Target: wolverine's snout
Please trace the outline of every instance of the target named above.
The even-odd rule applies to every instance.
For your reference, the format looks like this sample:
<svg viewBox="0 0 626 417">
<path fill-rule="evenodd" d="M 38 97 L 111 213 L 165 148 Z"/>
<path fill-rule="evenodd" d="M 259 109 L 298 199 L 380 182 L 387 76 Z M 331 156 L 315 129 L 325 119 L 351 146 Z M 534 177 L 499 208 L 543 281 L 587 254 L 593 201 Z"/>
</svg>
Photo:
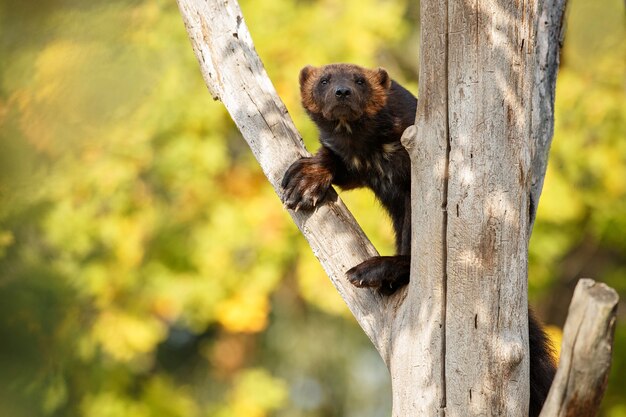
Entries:
<svg viewBox="0 0 626 417">
<path fill-rule="evenodd" d="M 339 86 L 341 87 L 337 87 L 335 91 L 335 95 L 338 99 L 342 99 L 347 97 L 351 95 L 352 91 L 350 88 L 343 86 Z"/>
</svg>

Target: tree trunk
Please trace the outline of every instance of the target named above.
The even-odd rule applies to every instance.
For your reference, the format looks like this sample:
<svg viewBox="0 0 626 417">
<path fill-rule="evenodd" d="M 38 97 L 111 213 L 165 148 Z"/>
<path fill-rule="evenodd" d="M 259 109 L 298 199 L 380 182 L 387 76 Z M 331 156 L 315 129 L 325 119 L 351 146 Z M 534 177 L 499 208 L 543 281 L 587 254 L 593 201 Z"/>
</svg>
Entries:
<svg viewBox="0 0 626 417">
<path fill-rule="evenodd" d="M 424 362 L 442 361 L 436 378 L 422 366 L 415 369 L 411 386 L 429 386 L 438 381 L 443 392 L 436 393 L 439 406 L 449 416 L 495 415 L 528 416 L 527 255 L 531 161 L 531 103 L 535 57 L 536 2 L 519 2 L 450 0 L 446 3 L 435 0 L 422 0 L 423 27 L 420 102 L 418 106 L 416 143 L 410 150 L 412 161 L 413 206 L 412 279 L 408 299 L 415 312 L 413 320 L 421 322 L 427 319 L 419 311 L 437 311 L 436 323 L 443 324 L 444 333 L 428 331 L 417 335 L 418 340 L 431 339 L 431 343 L 421 342 L 436 349 Z M 433 415 L 433 401 L 425 402 L 394 402 L 394 416 Z M 423 290 L 424 282 L 436 282 L 435 293 Z M 417 344 L 413 343 L 406 349 L 415 350 Z"/>
<path fill-rule="evenodd" d="M 552 133 L 553 101 L 564 0 L 537 0 L 506 2 L 499 0 L 422 0 L 420 95 L 415 125 L 402 136 L 412 161 L 412 257 L 410 285 L 387 298 L 371 290 L 353 288 L 345 278 L 345 271 L 377 253 L 336 195 L 313 212 L 290 212 L 332 281 L 390 369 L 393 388 L 393 415 L 397 417 L 418 416 L 528 416 L 527 245 L 544 174 Z M 306 154 L 301 139 L 265 72 L 235 0 L 177 0 L 209 91 L 224 103 L 278 194 L 283 174 L 293 161 Z"/>
</svg>

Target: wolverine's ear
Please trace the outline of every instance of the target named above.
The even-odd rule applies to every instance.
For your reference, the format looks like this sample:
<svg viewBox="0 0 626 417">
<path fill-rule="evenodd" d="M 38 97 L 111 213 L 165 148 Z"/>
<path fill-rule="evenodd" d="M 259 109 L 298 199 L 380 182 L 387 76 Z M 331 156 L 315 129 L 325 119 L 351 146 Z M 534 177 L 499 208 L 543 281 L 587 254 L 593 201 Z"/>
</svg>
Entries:
<svg viewBox="0 0 626 417">
<path fill-rule="evenodd" d="M 377 71 L 377 76 L 380 83 L 385 89 L 389 89 L 391 85 L 391 80 L 387 72 L 384 68 L 378 68 Z"/>
<path fill-rule="evenodd" d="M 302 87 L 306 81 L 313 73 L 315 69 L 316 68 L 310 65 L 306 65 L 300 72 L 299 79 L 300 86 Z"/>
</svg>

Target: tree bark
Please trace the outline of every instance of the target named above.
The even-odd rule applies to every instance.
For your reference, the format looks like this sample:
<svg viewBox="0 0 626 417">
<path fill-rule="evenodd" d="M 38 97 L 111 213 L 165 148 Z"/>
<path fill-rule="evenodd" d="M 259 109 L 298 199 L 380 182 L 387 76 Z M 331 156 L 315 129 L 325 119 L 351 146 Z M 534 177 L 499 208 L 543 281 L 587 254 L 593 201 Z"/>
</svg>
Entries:
<svg viewBox="0 0 626 417">
<path fill-rule="evenodd" d="M 420 94 L 415 127 L 409 128 L 402 137 L 412 161 L 412 253 L 410 285 L 387 298 L 367 289 L 356 289 L 345 279 L 345 271 L 377 253 L 336 195 L 313 212 L 290 212 L 332 281 L 389 368 L 393 383 L 393 416 L 528 416 L 527 244 L 542 184 L 552 132 L 554 87 L 564 0 L 534 0 L 510 2 L 499 0 L 422 0 Z M 224 103 L 277 193 L 281 195 L 280 180 L 291 163 L 306 154 L 302 141 L 262 66 L 236 0 L 177 0 L 204 77 L 213 97 Z M 539 13 L 547 24 L 538 29 Z"/>
<path fill-rule="evenodd" d="M 432 302 L 432 293 L 417 287 L 426 282 L 437 282 L 438 322 L 443 324 L 446 333 L 436 335 L 436 350 L 425 361 L 442 361 L 439 379 L 444 390 L 440 397 L 438 413 L 453 416 L 528 416 L 527 255 L 531 159 L 530 108 L 535 60 L 536 2 L 518 2 L 449 0 L 447 4 L 434 0 L 422 0 L 422 22 L 435 27 L 422 27 L 422 71 L 429 61 L 427 54 L 436 54 L 435 87 L 420 88 L 422 101 L 417 114 L 417 145 L 410 150 L 414 167 L 412 177 L 414 196 L 432 189 L 441 189 L 438 201 L 413 197 L 413 224 L 416 231 L 412 243 L 412 279 L 408 302 L 418 306 Z M 431 407 L 409 402 L 394 411 L 394 415 L 435 415 Z M 418 232 L 425 215 L 429 224 L 436 215 L 440 233 L 423 235 Z M 433 382 L 430 373 L 415 377 L 426 384 Z M 427 331 L 416 338 L 433 340 L 433 333 Z M 435 172 L 424 177 L 424 164 Z M 412 320 L 419 321 L 425 319 L 417 313 Z M 433 108 L 432 93 L 438 98 Z M 444 209 L 437 216 L 433 209 Z M 420 81 L 429 80 L 421 74 Z"/>
<path fill-rule="evenodd" d="M 532 147 L 533 152 L 531 182 L 529 236 L 532 231 L 546 172 L 549 152 L 554 132 L 554 111 L 556 78 L 559 66 L 560 48 L 562 44 L 565 29 L 564 18 L 567 0 L 544 0 L 539 3 L 540 14 L 538 21 L 535 55 L 536 61 L 532 101 L 532 117 L 531 121 Z"/>
</svg>

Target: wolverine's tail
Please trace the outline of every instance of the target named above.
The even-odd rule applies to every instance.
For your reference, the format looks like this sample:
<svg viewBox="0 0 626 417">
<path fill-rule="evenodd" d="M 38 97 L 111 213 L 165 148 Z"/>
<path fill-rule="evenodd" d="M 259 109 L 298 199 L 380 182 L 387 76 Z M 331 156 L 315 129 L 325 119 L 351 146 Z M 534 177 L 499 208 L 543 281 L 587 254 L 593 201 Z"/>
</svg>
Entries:
<svg viewBox="0 0 626 417">
<path fill-rule="evenodd" d="M 529 325 L 530 370 L 530 396 L 529 417 L 537 417 L 540 413 L 552 383 L 556 369 L 554 354 L 554 350 L 546 334 L 530 309 L 528 310 Z"/>
</svg>

